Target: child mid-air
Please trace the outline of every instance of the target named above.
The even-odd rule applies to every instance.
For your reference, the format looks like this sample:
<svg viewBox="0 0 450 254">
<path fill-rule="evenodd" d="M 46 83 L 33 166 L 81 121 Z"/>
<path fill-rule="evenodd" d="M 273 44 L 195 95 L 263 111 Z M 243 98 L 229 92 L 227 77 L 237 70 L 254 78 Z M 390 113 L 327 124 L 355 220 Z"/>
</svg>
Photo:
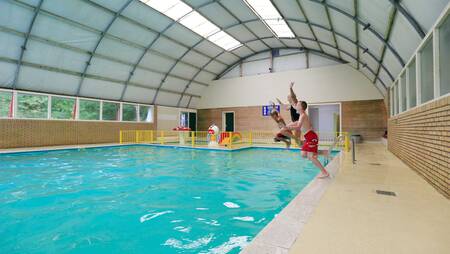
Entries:
<svg viewBox="0 0 450 254">
<path fill-rule="evenodd" d="M 309 159 L 316 166 L 321 170 L 321 174 L 317 178 L 324 178 L 329 177 L 329 174 L 318 159 L 318 136 L 314 131 L 311 123 L 308 116 L 305 111 L 307 108 L 307 103 L 304 101 L 298 101 L 295 108 L 300 114 L 300 117 L 298 121 L 289 124 L 280 131 L 280 132 L 286 136 L 289 136 L 292 130 L 298 130 L 303 129 L 305 134 L 304 135 L 305 140 L 302 148 L 302 156 Z"/>
<path fill-rule="evenodd" d="M 276 109 L 275 104 L 273 104 L 272 107 L 273 108 L 270 114 L 273 120 L 277 123 L 279 128 L 282 129 L 286 127 L 286 124 L 284 120 L 277 110 Z M 278 132 L 275 137 L 274 140 L 276 142 L 283 142 L 285 143 L 287 148 L 290 148 L 291 144 L 291 140 L 290 137 L 284 135 L 279 132 Z"/>
</svg>

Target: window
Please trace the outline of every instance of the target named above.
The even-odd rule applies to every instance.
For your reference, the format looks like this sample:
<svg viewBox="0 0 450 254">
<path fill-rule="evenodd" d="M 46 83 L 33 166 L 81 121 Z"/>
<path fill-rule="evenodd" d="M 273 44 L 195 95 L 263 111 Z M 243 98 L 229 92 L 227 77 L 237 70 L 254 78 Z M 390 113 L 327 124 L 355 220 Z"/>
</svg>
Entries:
<svg viewBox="0 0 450 254">
<path fill-rule="evenodd" d="M 122 120 L 125 121 L 137 121 L 137 106 L 135 105 L 127 104 L 123 104 L 122 116 Z"/>
<path fill-rule="evenodd" d="M 440 77 L 440 95 L 444 95 L 450 92 L 450 73 L 449 69 L 450 63 L 450 16 L 446 18 L 446 19 L 439 29 L 439 55 Z"/>
<path fill-rule="evenodd" d="M 416 105 L 416 60 L 414 59 L 408 67 L 407 66 L 408 70 L 409 83 L 407 84 L 409 88 L 409 108 L 415 107 Z"/>
<path fill-rule="evenodd" d="M 79 119 L 82 120 L 100 120 L 100 101 L 88 100 L 79 99 Z"/>
<path fill-rule="evenodd" d="M 51 104 L 51 118 L 54 119 L 74 119 L 75 107 L 76 101 L 74 98 L 54 97 L 52 95 Z"/>
<path fill-rule="evenodd" d="M 102 120 L 116 121 L 119 120 L 119 113 L 120 105 L 119 103 L 107 102 L 103 102 L 102 111 Z"/>
<path fill-rule="evenodd" d="M 421 103 L 423 103 L 433 99 L 434 95 L 433 60 L 433 40 L 431 37 L 425 44 L 425 45 L 421 52 L 421 80 L 420 84 L 421 90 Z"/>
<path fill-rule="evenodd" d="M 394 113 L 396 116 L 399 112 L 399 100 L 398 83 L 396 83 L 394 87 Z"/>
<path fill-rule="evenodd" d="M 266 25 L 277 37 L 290 38 L 294 38 L 295 36 L 294 34 L 288 26 L 286 22 L 275 7 L 270 0 L 245 0 L 246 3 L 252 10 Z"/>
<path fill-rule="evenodd" d="M 46 95 L 29 94 L 23 93 L 17 93 L 17 117 L 20 118 L 34 118 L 32 119 L 41 118 L 45 119 L 48 118 L 48 96 Z"/>
<path fill-rule="evenodd" d="M 0 91 L 0 118 L 12 117 L 12 93 L 10 92 Z"/>
<path fill-rule="evenodd" d="M 139 106 L 139 110 L 140 120 L 142 122 L 153 122 L 153 107 L 147 106 L 141 106 L 143 105 Z"/>
<path fill-rule="evenodd" d="M 400 81 L 400 86 L 401 84 L 400 90 L 401 92 L 400 97 L 401 95 L 400 101 L 401 105 L 400 110 L 401 112 L 406 111 L 407 107 L 406 102 L 407 104 L 406 89 L 406 76 L 404 72 L 401 76 Z"/>
<path fill-rule="evenodd" d="M 180 0 L 139 0 L 163 14 L 176 21 L 203 37 L 222 48 L 229 51 L 240 47 L 242 44 L 234 38 L 211 22 L 198 12 L 182 1 Z"/>
</svg>

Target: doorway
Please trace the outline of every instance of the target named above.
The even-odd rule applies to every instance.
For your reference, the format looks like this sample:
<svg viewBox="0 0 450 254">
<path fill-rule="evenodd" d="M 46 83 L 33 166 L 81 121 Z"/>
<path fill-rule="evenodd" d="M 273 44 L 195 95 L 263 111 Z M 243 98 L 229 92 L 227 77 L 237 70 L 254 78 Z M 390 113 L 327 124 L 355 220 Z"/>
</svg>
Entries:
<svg viewBox="0 0 450 254">
<path fill-rule="evenodd" d="M 235 128 L 235 119 L 234 112 L 223 112 L 222 119 L 223 124 L 222 125 L 223 130 L 229 132 L 234 132 Z"/>
<path fill-rule="evenodd" d="M 340 104 L 316 104 L 314 105 L 308 105 L 308 114 L 310 118 L 311 124 L 313 125 L 313 129 L 317 131 L 322 137 L 326 137 L 331 138 L 336 137 L 341 130 L 341 109 Z"/>
<path fill-rule="evenodd" d="M 197 116 L 196 112 L 181 112 L 180 115 L 180 126 L 185 127 L 189 127 L 192 131 L 196 131 L 197 127 Z"/>
</svg>

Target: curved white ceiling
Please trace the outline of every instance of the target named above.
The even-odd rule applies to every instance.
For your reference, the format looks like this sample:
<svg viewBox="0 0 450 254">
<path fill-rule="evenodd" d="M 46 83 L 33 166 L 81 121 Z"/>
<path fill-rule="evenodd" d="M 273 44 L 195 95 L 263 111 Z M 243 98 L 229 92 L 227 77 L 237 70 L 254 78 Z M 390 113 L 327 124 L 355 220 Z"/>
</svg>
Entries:
<svg viewBox="0 0 450 254">
<path fill-rule="evenodd" d="M 246 58 L 274 48 L 299 48 L 349 63 L 363 73 L 382 91 L 390 85 L 450 0 L 429 0 L 425 1 L 405 0 L 277 0 L 271 1 L 294 33 L 296 38 L 276 38 L 264 24 L 242 0 L 187 0 L 183 1 L 218 27 L 242 43 L 242 46 L 231 51 L 225 50 L 143 3 L 137 0 L 0 0 L 0 87 L 91 97 L 183 107 L 195 107 L 204 89 L 209 83 Z"/>
</svg>

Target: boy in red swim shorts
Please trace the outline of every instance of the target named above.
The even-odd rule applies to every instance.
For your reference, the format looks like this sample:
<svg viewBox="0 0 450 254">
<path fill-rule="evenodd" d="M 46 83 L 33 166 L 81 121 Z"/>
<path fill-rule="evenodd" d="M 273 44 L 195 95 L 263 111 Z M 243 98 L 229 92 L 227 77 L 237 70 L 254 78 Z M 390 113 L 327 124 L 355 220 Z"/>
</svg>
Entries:
<svg viewBox="0 0 450 254">
<path fill-rule="evenodd" d="M 303 101 L 299 101 L 296 105 L 296 110 L 300 113 L 300 117 L 298 121 L 288 124 L 280 133 L 287 133 L 287 131 L 304 129 L 304 139 L 305 137 L 304 143 L 302 147 L 302 156 L 312 161 L 314 165 L 318 167 L 322 171 L 318 178 L 324 178 L 329 177 L 329 174 L 317 158 L 318 154 L 318 138 L 317 134 L 313 130 L 312 125 L 310 121 L 308 116 L 305 111 L 307 108 L 307 103 Z"/>
</svg>

